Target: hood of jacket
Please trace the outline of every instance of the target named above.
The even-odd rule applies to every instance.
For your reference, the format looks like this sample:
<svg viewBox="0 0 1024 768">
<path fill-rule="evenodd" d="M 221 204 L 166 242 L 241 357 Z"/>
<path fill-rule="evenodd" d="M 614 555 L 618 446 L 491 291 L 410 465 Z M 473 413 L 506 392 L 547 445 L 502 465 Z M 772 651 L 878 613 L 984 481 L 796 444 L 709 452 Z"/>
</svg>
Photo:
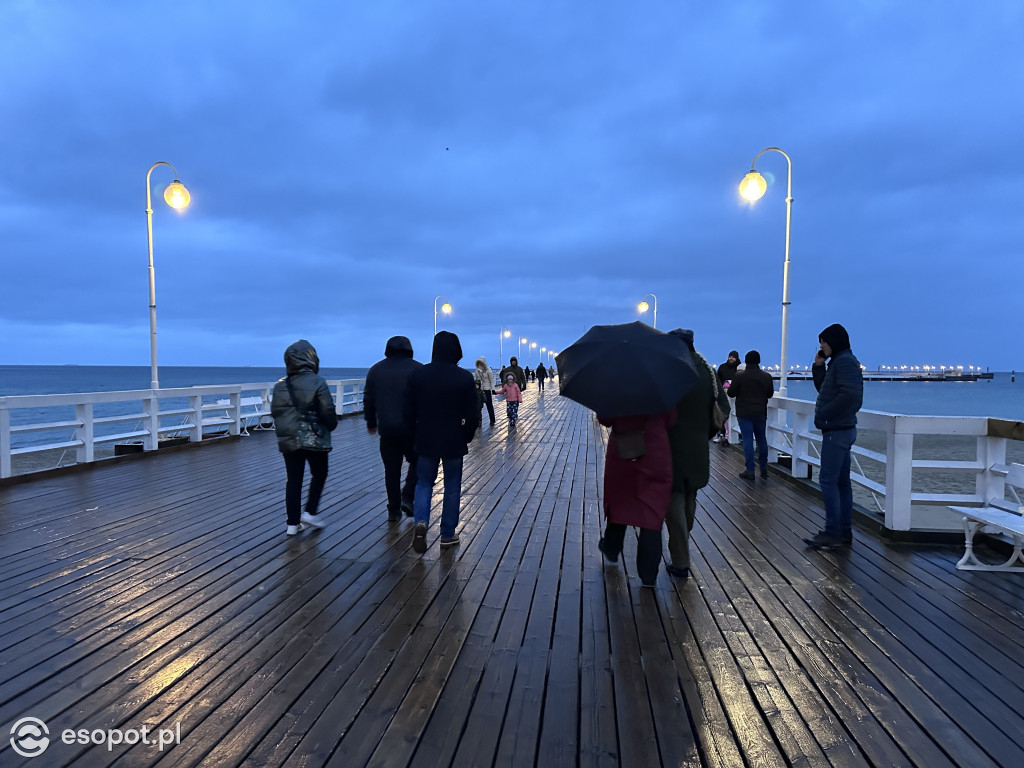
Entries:
<svg viewBox="0 0 1024 768">
<path fill-rule="evenodd" d="M 842 325 L 837 323 L 829 326 L 819 334 L 819 340 L 827 343 L 831 349 L 833 358 L 839 352 L 852 348 L 851 347 L 848 331 Z"/>
<path fill-rule="evenodd" d="M 319 366 L 319 359 L 316 351 L 312 344 L 306 340 L 300 339 L 292 344 L 285 350 L 284 360 L 288 376 L 306 371 L 318 374 Z"/>
<path fill-rule="evenodd" d="M 461 345 L 457 335 L 447 331 L 439 331 L 434 337 L 432 349 L 432 354 L 431 361 L 435 363 L 439 362 L 457 364 L 463 355 Z"/>
<path fill-rule="evenodd" d="M 481 357 L 476 360 L 475 365 L 478 370 L 483 371 L 487 370 L 488 367 L 486 361 L 485 357 Z"/>
<path fill-rule="evenodd" d="M 414 353 L 410 340 L 404 336 L 394 336 L 387 340 L 385 351 L 385 357 L 390 358 L 394 357 L 401 358 L 412 358 Z"/>
</svg>

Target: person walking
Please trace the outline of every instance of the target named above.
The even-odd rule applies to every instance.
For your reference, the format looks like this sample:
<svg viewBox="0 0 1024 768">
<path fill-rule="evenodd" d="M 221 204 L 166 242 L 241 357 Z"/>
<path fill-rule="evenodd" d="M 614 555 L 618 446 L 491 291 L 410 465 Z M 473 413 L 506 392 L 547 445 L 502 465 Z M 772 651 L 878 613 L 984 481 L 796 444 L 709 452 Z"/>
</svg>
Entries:
<svg viewBox="0 0 1024 768">
<path fill-rule="evenodd" d="M 404 401 L 404 416 L 408 428 L 414 435 L 414 447 L 418 456 L 414 511 L 413 550 L 420 554 L 425 552 L 432 492 L 440 464 L 444 470 L 444 489 L 440 526 L 440 546 L 444 548 L 457 545 L 463 461 L 476 430 L 480 416 L 480 406 L 473 375 L 457 365 L 463 354 L 458 335 L 447 331 L 439 331 L 434 337 L 431 362 L 416 369 L 410 375 Z"/>
<path fill-rule="evenodd" d="M 326 381 L 319 375 L 319 358 L 311 342 L 301 339 L 288 346 L 284 354 L 287 375 L 274 384 L 271 402 L 271 414 L 274 419 L 279 449 L 283 455 L 286 471 L 286 532 L 289 536 L 297 534 L 307 526 L 324 527 L 318 516 L 318 507 L 328 473 L 328 453 L 332 448 L 330 433 L 336 428 L 338 421 L 335 405 Z M 303 478 L 307 462 L 310 468 L 311 478 L 305 511 L 300 513 Z"/>
<path fill-rule="evenodd" d="M 754 480 L 754 444 L 756 439 L 758 454 L 758 462 L 761 479 L 767 479 L 768 446 L 766 437 L 767 403 L 774 394 L 774 387 L 771 375 L 759 367 L 761 359 L 758 351 L 752 350 L 746 353 L 744 360 L 745 365 L 743 371 L 737 373 L 732 380 L 727 396 L 737 401 L 735 410 L 742 438 L 745 461 L 745 470 L 738 475 L 742 480 Z"/>
<path fill-rule="evenodd" d="M 517 424 L 519 407 L 522 401 L 522 394 L 518 385 L 515 380 L 514 374 L 508 372 L 504 383 L 501 388 L 494 391 L 495 394 L 504 395 L 506 404 L 506 412 L 509 428 L 516 428 Z"/>
<path fill-rule="evenodd" d="M 511 372 L 515 377 L 516 383 L 522 391 L 526 389 L 526 379 L 524 371 L 518 364 L 517 358 L 512 356 L 509 365 L 502 368 L 499 374 L 500 382 L 505 383 L 507 373 Z"/>
<path fill-rule="evenodd" d="M 543 392 L 544 388 L 545 380 L 548 376 L 548 372 L 543 363 L 540 363 L 536 370 L 536 375 L 539 391 Z"/>
<path fill-rule="evenodd" d="M 406 426 L 403 414 L 403 398 L 409 375 L 422 365 L 413 356 L 413 347 L 406 336 L 395 336 L 388 339 L 385 349 L 385 358 L 372 366 L 367 373 L 364 388 L 363 403 L 367 432 L 371 435 L 379 435 L 379 449 L 384 468 L 388 518 L 392 522 L 398 521 L 403 513 L 410 518 L 413 514 L 413 502 L 417 477 L 416 472 L 417 458 L 413 443 L 413 436 Z M 408 464 L 404 488 L 401 483 L 403 457 Z"/>
<path fill-rule="evenodd" d="M 815 406 L 814 426 L 822 432 L 819 478 L 825 512 L 825 528 L 804 542 L 816 549 L 832 549 L 850 545 L 852 541 L 852 487 L 850 478 L 851 450 L 856 438 L 856 415 L 863 403 L 863 377 L 860 363 L 852 351 L 848 332 L 841 324 L 832 324 L 819 334 L 819 349 L 814 358 L 812 369 L 813 381 L 818 394 Z"/>
<path fill-rule="evenodd" d="M 606 453 L 604 477 L 604 510 L 607 521 L 603 537 L 599 541 L 598 547 L 609 562 L 617 562 L 623 547 L 627 525 L 639 527 L 636 567 L 643 587 L 655 587 L 662 552 L 661 533 L 670 499 L 673 477 L 668 431 L 675 420 L 675 410 L 666 413 L 608 418 L 598 415 L 599 423 L 611 428 Z"/>
<path fill-rule="evenodd" d="M 738 351 L 733 350 L 728 353 L 727 361 L 718 366 L 717 371 L 717 376 L 719 387 L 723 390 L 728 390 L 732 380 L 736 376 L 739 366 L 739 356 Z M 728 445 L 729 439 L 729 426 L 728 421 L 725 421 L 712 441 L 724 445 Z"/>
<path fill-rule="evenodd" d="M 690 572 L 689 539 L 694 522 L 697 504 L 697 491 L 708 484 L 710 475 L 709 440 L 716 432 L 712 412 L 716 403 L 727 414 L 729 410 L 729 402 L 724 390 L 719 386 L 717 375 L 703 356 L 694 349 L 693 331 L 686 329 L 677 329 L 669 333 L 683 339 L 691 353 L 700 381 L 676 406 L 676 420 L 669 430 L 669 440 L 672 462 L 672 486 L 666 521 L 670 562 L 666 569 L 671 576 L 688 579 Z"/>
<path fill-rule="evenodd" d="M 493 426 L 496 422 L 493 401 L 493 389 L 495 385 L 494 374 L 487 364 L 485 357 L 481 357 L 476 360 L 474 377 L 481 406 L 486 406 L 489 417 L 489 423 Z"/>
</svg>

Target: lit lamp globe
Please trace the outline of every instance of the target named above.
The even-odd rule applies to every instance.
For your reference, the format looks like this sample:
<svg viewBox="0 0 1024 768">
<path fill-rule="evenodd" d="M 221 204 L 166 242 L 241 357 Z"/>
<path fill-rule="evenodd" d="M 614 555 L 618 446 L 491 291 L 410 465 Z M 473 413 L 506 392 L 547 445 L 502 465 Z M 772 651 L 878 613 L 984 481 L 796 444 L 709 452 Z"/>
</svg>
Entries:
<svg viewBox="0 0 1024 768">
<path fill-rule="evenodd" d="M 649 309 L 649 304 L 645 301 L 643 301 L 638 304 L 638 310 L 641 314 L 646 313 Z"/>
<path fill-rule="evenodd" d="M 451 304 L 447 303 L 442 304 L 441 309 L 442 314 L 450 314 L 452 310 Z"/>
<path fill-rule="evenodd" d="M 177 210 L 181 210 L 187 207 L 190 202 L 190 195 L 188 191 L 185 187 L 179 180 L 175 179 L 172 183 L 168 185 L 164 192 L 164 198 L 168 205 Z"/>
<path fill-rule="evenodd" d="M 740 183 L 739 190 L 742 197 L 746 200 L 752 202 L 758 200 L 765 194 L 767 187 L 767 183 L 763 176 L 752 169 L 744 178 Z"/>
</svg>

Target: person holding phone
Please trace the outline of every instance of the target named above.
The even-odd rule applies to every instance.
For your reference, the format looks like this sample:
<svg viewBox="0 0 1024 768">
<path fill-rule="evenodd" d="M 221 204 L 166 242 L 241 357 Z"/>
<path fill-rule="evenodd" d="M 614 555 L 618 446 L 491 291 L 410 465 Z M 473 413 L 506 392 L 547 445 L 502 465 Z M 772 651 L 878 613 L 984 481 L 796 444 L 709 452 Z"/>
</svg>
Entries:
<svg viewBox="0 0 1024 768">
<path fill-rule="evenodd" d="M 863 403 L 863 377 L 860 363 L 852 351 L 848 332 L 841 324 L 832 324 L 819 334 L 819 348 L 813 361 L 812 376 L 818 394 L 815 406 L 814 425 L 822 432 L 821 460 L 819 478 L 825 512 L 825 529 L 804 541 L 813 549 L 832 549 L 848 546 L 852 543 L 852 487 L 850 478 L 851 450 L 856 438 L 856 415 Z"/>
</svg>

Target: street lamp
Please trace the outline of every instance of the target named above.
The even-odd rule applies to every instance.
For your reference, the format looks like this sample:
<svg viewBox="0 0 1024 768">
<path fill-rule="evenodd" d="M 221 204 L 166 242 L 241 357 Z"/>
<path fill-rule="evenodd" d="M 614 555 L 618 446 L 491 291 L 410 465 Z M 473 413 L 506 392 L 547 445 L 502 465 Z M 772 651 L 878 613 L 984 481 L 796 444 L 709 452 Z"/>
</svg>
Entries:
<svg viewBox="0 0 1024 768">
<path fill-rule="evenodd" d="M 656 329 L 657 313 L 657 297 L 652 293 L 646 294 L 638 305 L 638 311 L 642 314 L 646 313 L 651 308 L 646 299 L 649 297 L 653 299 L 653 323 L 652 327 Z"/>
<path fill-rule="evenodd" d="M 788 155 L 782 150 L 776 147 L 769 147 L 758 153 L 753 160 L 751 169 L 740 183 L 740 193 L 743 198 L 752 203 L 759 199 L 767 189 L 767 182 L 755 169 L 756 160 L 765 152 L 774 151 L 780 153 L 786 158 L 788 166 L 788 182 L 786 206 L 785 256 L 783 285 L 781 357 L 780 366 L 781 370 L 779 395 L 783 397 L 787 396 L 787 371 L 788 332 L 789 288 L 791 214 L 793 200 L 792 191 L 792 163 Z"/>
<path fill-rule="evenodd" d="M 452 308 L 445 297 L 441 295 L 434 298 L 434 336 L 437 332 L 437 318 L 438 310 L 437 301 L 440 299 L 445 299 L 444 303 L 441 305 L 440 309 L 443 314 L 451 314 Z"/>
<path fill-rule="evenodd" d="M 532 349 L 538 346 L 537 342 L 530 342 L 528 350 L 528 365 L 532 363 Z"/>
<path fill-rule="evenodd" d="M 503 365 L 503 339 L 511 337 L 511 331 L 504 327 L 502 327 L 499 332 L 499 365 Z"/>
<path fill-rule="evenodd" d="M 158 376 L 155 286 L 155 276 L 153 254 L 152 229 L 151 175 L 156 166 L 164 165 L 168 166 L 174 175 L 174 181 L 164 190 L 164 198 L 168 205 L 177 210 L 183 210 L 190 203 L 190 195 L 187 190 L 177 177 L 176 171 L 171 164 L 163 161 L 158 161 L 151 166 L 146 176 L 146 202 L 148 250 L 149 305 L 150 323 L 151 389 L 159 389 Z"/>
<path fill-rule="evenodd" d="M 521 350 L 522 344 L 524 344 L 528 343 L 528 339 L 524 337 L 519 339 L 519 343 L 517 348 L 518 350 L 517 358 L 522 356 L 521 355 Z"/>
</svg>

